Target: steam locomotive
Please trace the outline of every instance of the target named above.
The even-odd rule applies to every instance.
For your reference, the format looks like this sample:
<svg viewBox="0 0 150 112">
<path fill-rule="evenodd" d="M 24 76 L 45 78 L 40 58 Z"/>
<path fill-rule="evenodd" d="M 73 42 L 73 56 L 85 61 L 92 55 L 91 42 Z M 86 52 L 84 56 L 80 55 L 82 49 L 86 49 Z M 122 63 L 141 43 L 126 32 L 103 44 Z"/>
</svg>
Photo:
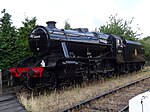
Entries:
<svg viewBox="0 0 150 112">
<path fill-rule="evenodd" d="M 95 74 L 99 75 L 104 74 L 120 73 L 137 71 L 141 69 L 144 65 L 145 61 L 144 56 L 144 50 L 140 43 L 138 42 L 122 39 L 121 37 L 114 35 L 110 35 L 97 32 L 89 32 L 87 28 L 78 28 L 70 30 L 58 29 L 55 26 L 56 22 L 52 21 L 48 21 L 46 27 L 42 26 L 38 26 L 33 29 L 30 34 L 28 39 L 29 41 L 29 46 L 34 55 L 32 57 L 28 57 L 20 62 L 17 66 L 18 67 L 10 68 L 7 73 L 7 76 L 9 76 L 11 86 L 12 85 L 20 83 L 25 83 L 29 89 L 38 86 L 46 86 L 53 87 L 59 84 L 59 80 L 73 79 L 77 77 L 83 78 L 84 77 L 91 78 Z"/>
</svg>

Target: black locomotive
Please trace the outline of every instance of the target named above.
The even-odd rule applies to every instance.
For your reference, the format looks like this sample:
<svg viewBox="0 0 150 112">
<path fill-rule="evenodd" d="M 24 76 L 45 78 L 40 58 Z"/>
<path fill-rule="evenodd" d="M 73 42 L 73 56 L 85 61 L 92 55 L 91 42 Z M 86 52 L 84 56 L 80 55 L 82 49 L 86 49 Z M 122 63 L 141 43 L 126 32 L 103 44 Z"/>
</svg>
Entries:
<svg viewBox="0 0 150 112">
<path fill-rule="evenodd" d="M 71 30 L 57 29 L 54 21 L 47 22 L 47 27 L 42 26 L 38 26 L 32 30 L 31 34 L 30 34 L 28 39 L 30 48 L 34 55 L 35 56 L 29 57 L 19 63 L 16 68 L 10 68 L 7 73 L 9 74 L 12 84 L 22 81 L 30 88 L 37 86 L 50 86 L 52 87 L 58 84 L 60 80 L 67 79 L 73 79 L 77 77 L 83 78 L 84 77 L 91 78 L 95 74 L 107 74 L 137 71 L 141 69 L 144 65 L 145 61 L 144 56 L 144 50 L 140 43 L 138 42 L 123 39 L 115 35 L 110 35 L 97 32 L 89 32 L 87 28 L 79 28 Z"/>
</svg>

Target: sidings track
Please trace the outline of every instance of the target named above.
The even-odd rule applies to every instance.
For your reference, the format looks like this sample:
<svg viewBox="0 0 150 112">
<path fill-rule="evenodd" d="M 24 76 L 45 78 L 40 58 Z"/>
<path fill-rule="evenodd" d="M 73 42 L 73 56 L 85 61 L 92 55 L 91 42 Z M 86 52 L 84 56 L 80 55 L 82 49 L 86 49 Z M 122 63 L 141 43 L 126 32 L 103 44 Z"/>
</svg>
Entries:
<svg viewBox="0 0 150 112">
<path fill-rule="evenodd" d="M 0 112 L 27 112 L 24 107 L 20 104 L 14 92 L 3 92 L 5 93 L 0 94 Z"/>
<path fill-rule="evenodd" d="M 120 112 L 129 112 L 129 105 L 126 106 L 119 111 Z"/>
<path fill-rule="evenodd" d="M 102 94 L 97 95 L 97 96 L 83 101 L 77 104 L 73 105 L 70 107 L 69 107 L 62 110 L 58 110 L 61 112 L 72 112 L 70 111 L 77 112 L 75 111 L 80 112 L 115 112 L 119 111 L 122 112 L 126 112 L 128 108 L 127 109 L 123 107 L 127 107 L 125 106 L 128 105 L 128 100 L 136 95 L 148 90 L 150 86 L 150 76 L 148 76 L 135 81 L 128 84 L 126 84 L 115 89 Z"/>
</svg>

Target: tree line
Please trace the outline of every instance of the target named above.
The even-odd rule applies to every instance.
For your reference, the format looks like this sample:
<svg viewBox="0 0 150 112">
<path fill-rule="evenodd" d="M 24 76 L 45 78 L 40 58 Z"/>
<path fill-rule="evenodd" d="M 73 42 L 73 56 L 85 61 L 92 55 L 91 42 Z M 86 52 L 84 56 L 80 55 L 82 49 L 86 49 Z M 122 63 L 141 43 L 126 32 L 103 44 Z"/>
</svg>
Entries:
<svg viewBox="0 0 150 112">
<path fill-rule="evenodd" d="M 23 20 L 22 23 L 23 26 L 18 28 L 17 29 L 14 25 L 13 27 L 12 15 L 8 14 L 4 8 L 1 12 L 2 16 L 0 19 L 0 67 L 1 69 L 13 66 L 20 60 L 21 60 L 26 57 L 31 56 L 32 54 L 30 51 L 28 44 L 28 36 L 32 29 L 37 26 L 37 19 L 38 18 L 34 17 L 30 19 L 28 17 Z M 100 26 L 100 27 L 95 29 L 95 31 L 98 31 L 104 33 L 110 34 L 114 34 L 119 36 L 125 39 L 134 40 L 140 41 L 144 47 L 145 48 L 145 52 L 146 60 L 149 61 L 150 61 L 150 36 L 144 38 L 139 40 L 136 38 L 139 32 L 137 31 L 133 31 L 131 25 L 133 21 L 133 19 L 130 21 L 125 21 L 122 19 L 117 19 L 117 15 L 113 16 L 114 15 L 111 15 L 105 25 Z M 64 29 L 72 29 L 70 23 L 67 21 L 65 21 Z"/>
<path fill-rule="evenodd" d="M 28 56 L 32 55 L 32 54 L 29 49 L 28 42 L 28 35 L 32 29 L 36 26 L 36 21 L 37 21 L 36 17 L 31 18 L 33 19 L 26 18 L 24 19 L 26 20 L 22 21 L 23 27 L 17 28 L 14 25 L 13 27 L 13 23 L 11 19 L 12 17 L 9 13 L 8 14 L 4 8 L 2 12 L 1 10 L 2 17 L 0 19 L 0 68 L 2 69 L 8 67 L 13 66 L 20 60 Z"/>
</svg>

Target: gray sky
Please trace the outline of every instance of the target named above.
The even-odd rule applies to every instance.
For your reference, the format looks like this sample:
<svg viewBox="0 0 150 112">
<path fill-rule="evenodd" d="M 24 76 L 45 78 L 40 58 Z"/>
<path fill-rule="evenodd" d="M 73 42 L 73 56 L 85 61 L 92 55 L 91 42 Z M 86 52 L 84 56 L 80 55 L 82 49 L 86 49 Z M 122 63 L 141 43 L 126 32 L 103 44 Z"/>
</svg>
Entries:
<svg viewBox="0 0 150 112">
<path fill-rule="evenodd" d="M 66 19 L 70 23 L 72 28 L 81 27 L 85 27 L 91 29 L 89 30 L 93 30 L 97 27 L 99 27 L 104 24 L 108 21 L 111 14 L 113 15 L 118 14 L 118 18 L 122 18 L 125 20 L 129 20 L 133 17 L 135 18 L 133 22 L 133 29 L 137 30 L 137 25 L 138 23 L 140 28 L 141 26 L 141 30 L 140 33 L 144 33 L 142 37 L 146 36 L 150 36 L 149 25 L 150 27 L 150 13 L 149 15 L 150 7 L 150 1 L 148 0 L 0 0 L 0 11 L 1 11 L 5 8 L 8 13 L 12 15 L 12 18 L 14 25 L 20 27 L 21 25 L 21 21 L 22 21 L 27 17 L 31 18 L 32 17 L 37 17 L 37 24 L 42 25 L 46 25 L 45 22 L 51 20 L 53 20 L 57 22 L 57 27 L 59 28 L 63 28 L 64 26 L 64 22 Z M 2 16 L 1 14 L 0 17 Z"/>
</svg>

